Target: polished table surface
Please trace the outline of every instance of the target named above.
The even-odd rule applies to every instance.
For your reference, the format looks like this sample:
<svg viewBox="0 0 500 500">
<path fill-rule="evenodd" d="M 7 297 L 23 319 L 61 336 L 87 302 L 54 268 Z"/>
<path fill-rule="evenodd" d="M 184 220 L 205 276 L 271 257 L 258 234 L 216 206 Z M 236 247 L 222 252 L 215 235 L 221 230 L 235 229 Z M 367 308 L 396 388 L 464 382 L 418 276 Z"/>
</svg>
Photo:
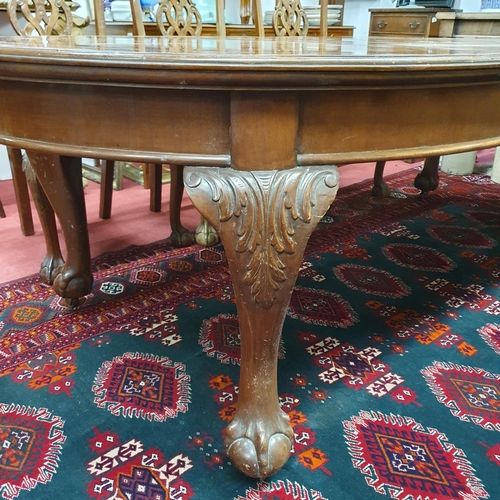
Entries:
<svg viewBox="0 0 500 500">
<path fill-rule="evenodd" d="M 187 165 L 184 178 L 187 191 L 199 210 L 217 230 L 225 247 L 234 286 L 241 333 L 241 370 L 237 411 L 226 432 L 227 453 L 236 466 L 250 476 L 266 477 L 287 463 L 294 436 L 288 419 L 279 406 L 277 387 L 277 352 L 285 314 L 309 236 L 334 199 L 338 186 L 337 163 L 431 156 L 500 145 L 500 42 L 494 39 L 375 39 L 371 40 L 300 38 L 133 38 L 80 36 L 30 39 L 0 37 L 0 143 L 26 149 L 33 170 L 61 224 L 67 247 L 65 264 L 46 258 L 41 269 L 58 294 L 73 300 L 90 292 L 92 284 L 89 249 L 79 156 L 157 162 Z M 423 172 L 419 182 L 437 183 L 437 172 Z"/>
</svg>

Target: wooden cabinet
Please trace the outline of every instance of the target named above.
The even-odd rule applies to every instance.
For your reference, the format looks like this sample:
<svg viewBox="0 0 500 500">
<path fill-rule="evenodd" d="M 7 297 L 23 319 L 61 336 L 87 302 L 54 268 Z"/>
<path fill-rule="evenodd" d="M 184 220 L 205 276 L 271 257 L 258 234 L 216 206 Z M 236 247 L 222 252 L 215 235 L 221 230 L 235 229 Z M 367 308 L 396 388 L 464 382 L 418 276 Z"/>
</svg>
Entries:
<svg viewBox="0 0 500 500">
<path fill-rule="evenodd" d="M 439 21 L 436 17 L 437 13 L 445 10 L 449 13 L 449 9 L 412 8 L 406 9 L 370 9 L 371 15 L 369 29 L 369 36 L 402 36 L 431 37 L 439 35 Z"/>
</svg>

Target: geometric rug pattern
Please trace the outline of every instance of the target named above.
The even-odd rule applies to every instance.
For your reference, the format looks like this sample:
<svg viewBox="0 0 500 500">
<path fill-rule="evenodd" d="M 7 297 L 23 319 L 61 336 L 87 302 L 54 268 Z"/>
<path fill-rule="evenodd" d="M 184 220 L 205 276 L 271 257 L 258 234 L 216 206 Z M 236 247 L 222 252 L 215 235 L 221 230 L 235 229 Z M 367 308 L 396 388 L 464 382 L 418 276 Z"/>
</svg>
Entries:
<svg viewBox="0 0 500 500">
<path fill-rule="evenodd" d="M 94 289 L 72 309 L 35 275 L 0 285 L 0 499 L 182 500 L 378 500 L 461 500 L 500 499 L 500 187 L 481 175 L 457 177 L 441 174 L 439 189 L 422 198 L 412 185 L 416 169 L 386 177 L 394 195 L 381 201 L 370 197 L 371 181 L 343 188 L 308 244 L 287 313 L 279 348 L 278 383 L 280 406 L 289 416 L 294 433 L 293 454 L 281 471 L 261 482 L 239 474 L 223 451 L 225 429 L 234 416 L 238 394 L 240 343 L 238 316 L 223 247 L 174 249 L 167 240 L 103 255 L 93 260 Z"/>
</svg>

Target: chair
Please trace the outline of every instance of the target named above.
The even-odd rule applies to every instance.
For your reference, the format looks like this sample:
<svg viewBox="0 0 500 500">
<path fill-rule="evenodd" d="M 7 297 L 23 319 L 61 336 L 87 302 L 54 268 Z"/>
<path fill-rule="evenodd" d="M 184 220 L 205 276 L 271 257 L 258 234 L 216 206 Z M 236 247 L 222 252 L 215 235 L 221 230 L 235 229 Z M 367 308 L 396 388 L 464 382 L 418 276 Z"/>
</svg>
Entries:
<svg viewBox="0 0 500 500">
<path fill-rule="evenodd" d="M 156 24 L 162 36 L 200 36 L 202 32 L 202 19 L 200 13 L 192 0 L 160 0 L 156 14 Z M 300 6 L 299 0 L 293 2 L 289 0 L 277 0 L 276 12 L 272 22 L 277 36 L 294 35 L 306 35 L 308 24 L 306 15 Z M 204 246 L 212 246 L 219 241 L 214 229 L 202 218 L 201 223 L 196 232 L 196 242 Z M 133 23 L 133 36 L 145 36 L 146 32 L 143 20 L 143 14 L 139 0 L 130 0 Z M 260 0 L 252 0 L 252 16 L 257 36 L 264 36 L 264 26 Z M 226 34 L 224 15 L 224 0 L 216 0 L 216 35 L 224 38 Z M 323 36 L 327 34 L 326 15 L 326 1 L 322 0 L 324 4 L 325 24 L 321 26 Z M 177 166 L 178 171 L 177 175 L 181 177 L 183 166 Z"/>
<path fill-rule="evenodd" d="M 68 5 L 62 0 L 8 0 L 7 9 L 9 19 L 16 33 L 22 36 L 42 35 L 72 35 L 73 19 Z M 22 157 L 21 150 L 9 147 L 8 151 L 15 185 L 21 186 L 16 192 L 16 197 L 23 192 L 22 187 L 28 182 L 43 229 L 47 250 L 47 255 L 42 263 L 41 274 L 48 283 L 52 281 L 52 273 L 58 265 L 63 263 L 62 255 L 60 250 L 54 214 L 52 209 L 27 161 Z M 180 222 L 180 207 L 183 186 L 181 177 L 173 175 L 171 187 L 172 192 L 171 201 L 171 214 L 172 242 L 178 246 L 186 246 L 194 242 L 194 237 L 191 232 L 184 228 Z M 102 219 L 110 218 L 113 182 L 114 162 L 109 160 L 102 163 L 101 176 L 101 193 L 99 214 Z M 148 165 L 144 168 L 150 168 L 150 210 L 155 211 L 161 211 L 161 165 Z M 23 200 L 18 202 L 19 208 L 25 211 L 30 209 L 29 199 L 26 195 Z M 98 34 L 104 34 L 104 15 L 97 17 Z M 20 11 L 25 22 L 22 27 L 17 12 Z M 102 12 L 102 6 L 96 12 Z M 181 193 L 179 198 L 179 188 Z"/>
<path fill-rule="evenodd" d="M 72 14 L 65 1 L 56 1 L 45 3 L 41 8 L 37 8 L 38 4 L 42 5 L 39 1 L 29 2 L 19 0 L 8 3 L 8 13 L 11 24 L 17 34 L 22 36 L 45 35 L 65 35 L 74 34 L 74 26 Z M 99 218 L 108 220 L 111 216 L 111 206 L 113 191 L 112 183 L 115 170 L 114 161 L 106 161 L 101 163 L 101 195 L 99 207 Z M 161 210 L 161 188 L 152 183 L 150 198 L 150 208 L 154 213 Z M 9 158 L 11 158 L 11 169 L 18 173 L 20 166 L 17 155 L 13 155 L 9 151 Z M 19 8 L 26 22 L 22 27 L 20 23 L 16 12 Z M 104 30 L 104 19 L 102 15 L 102 23 L 99 27 L 102 34 Z M 145 177 L 147 177 L 147 169 L 152 168 L 146 165 Z M 153 174 L 152 178 L 157 179 L 159 175 Z M 102 12 L 102 5 L 99 10 Z"/>
<path fill-rule="evenodd" d="M 156 15 L 156 22 L 162 36 L 200 36 L 202 31 L 202 18 L 194 3 L 190 0 L 160 0 Z M 202 218 L 196 233 L 196 242 L 204 246 L 214 246 L 219 240 L 214 229 Z M 133 23 L 133 36 L 146 36 L 143 18 L 143 13 L 139 0 L 130 0 Z M 179 201 L 179 209 L 183 191 L 183 165 L 171 165 L 172 179 L 176 179 L 176 189 L 171 191 L 171 197 Z M 220 0 L 216 0 L 217 18 L 217 36 L 225 36 L 224 7 Z M 178 218 L 171 205 L 171 218 Z"/>
</svg>

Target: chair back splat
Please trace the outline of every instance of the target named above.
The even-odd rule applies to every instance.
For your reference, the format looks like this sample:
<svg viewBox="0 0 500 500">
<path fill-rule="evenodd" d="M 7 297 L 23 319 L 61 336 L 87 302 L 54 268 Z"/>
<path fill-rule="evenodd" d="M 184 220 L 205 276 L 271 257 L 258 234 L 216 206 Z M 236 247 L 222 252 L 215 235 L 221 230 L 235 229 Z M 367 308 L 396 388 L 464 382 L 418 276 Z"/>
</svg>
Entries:
<svg viewBox="0 0 500 500">
<path fill-rule="evenodd" d="M 307 35 L 309 23 L 305 11 L 303 10 L 299 0 L 277 0 L 275 9 L 272 20 L 274 32 L 276 36 L 303 36 Z"/>
<path fill-rule="evenodd" d="M 18 35 L 25 36 L 32 36 L 70 35 L 73 28 L 73 19 L 67 3 L 63 0 L 8 0 L 7 9 L 10 23 Z M 18 9 L 21 13 L 26 23 L 22 27 L 18 18 Z"/>
<path fill-rule="evenodd" d="M 155 21 L 159 31 L 164 36 L 198 36 L 202 35 L 202 26 L 203 20 L 200 13 L 195 4 L 192 0 L 159 0 Z M 140 0 L 130 0 L 133 23 L 133 34 L 136 36 L 145 36 L 146 32 Z M 264 29 L 261 2 L 260 0 L 252 0 L 252 17 L 256 32 L 255 36 L 264 36 Z M 224 12 L 225 10 L 225 0 L 216 0 L 216 33 L 218 37 L 226 37 L 226 29 Z"/>
</svg>

